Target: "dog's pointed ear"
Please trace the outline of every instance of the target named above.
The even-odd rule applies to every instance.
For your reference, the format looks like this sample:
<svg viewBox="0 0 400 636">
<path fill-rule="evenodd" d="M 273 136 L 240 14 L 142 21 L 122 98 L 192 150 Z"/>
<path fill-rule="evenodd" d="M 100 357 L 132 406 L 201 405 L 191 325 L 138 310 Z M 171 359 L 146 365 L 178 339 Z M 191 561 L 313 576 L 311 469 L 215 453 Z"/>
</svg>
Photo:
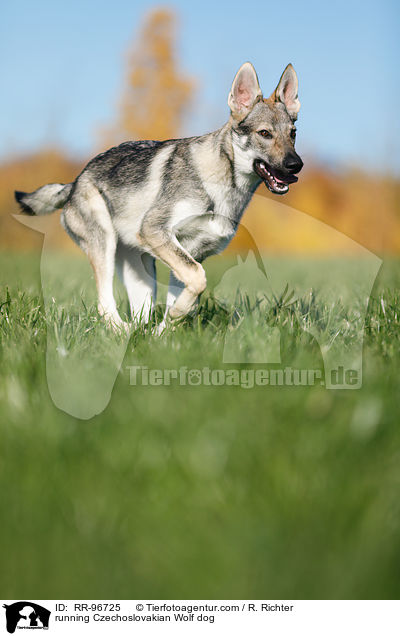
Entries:
<svg viewBox="0 0 400 636">
<path fill-rule="evenodd" d="M 298 98 L 298 80 L 297 75 L 291 63 L 289 63 L 285 69 L 274 92 L 272 94 L 270 98 L 271 101 L 280 102 L 284 104 L 290 117 L 295 121 L 300 108 L 300 102 Z"/>
<path fill-rule="evenodd" d="M 231 110 L 232 114 L 235 118 L 244 118 L 253 106 L 255 102 L 262 98 L 262 94 L 255 69 L 250 62 L 246 62 L 241 66 L 234 79 L 228 99 L 228 104 Z"/>
</svg>

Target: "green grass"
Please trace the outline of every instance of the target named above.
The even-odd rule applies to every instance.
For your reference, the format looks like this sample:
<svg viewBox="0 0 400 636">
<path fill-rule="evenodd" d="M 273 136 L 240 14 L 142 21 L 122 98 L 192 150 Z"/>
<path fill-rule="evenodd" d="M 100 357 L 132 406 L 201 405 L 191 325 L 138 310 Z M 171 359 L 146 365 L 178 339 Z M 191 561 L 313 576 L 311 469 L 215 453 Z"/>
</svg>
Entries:
<svg viewBox="0 0 400 636">
<path fill-rule="evenodd" d="M 46 373 L 47 338 L 67 360 L 72 355 L 80 388 L 94 399 L 104 399 L 103 385 L 82 372 L 91 365 L 97 373 L 107 360 L 112 365 L 124 338 L 109 332 L 97 317 L 93 284 L 82 283 L 85 261 L 66 256 L 50 256 L 49 306 L 46 314 L 40 284 L 39 255 L 3 254 L 0 258 L 0 407 L 1 429 L 0 480 L 2 513 L 0 531 L 2 597 L 10 598 L 398 598 L 400 545 L 399 316 L 400 263 L 385 261 L 375 284 L 364 324 L 360 309 L 365 299 L 350 287 L 351 304 L 344 295 L 325 294 L 332 263 L 271 259 L 270 265 L 281 276 L 262 300 L 243 295 L 236 304 L 221 305 L 211 292 L 232 262 L 220 257 L 210 260 L 206 268 L 211 287 L 202 298 L 198 314 L 157 338 L 141 325 L 132 335 L 108 405 L 99 415 L 88 420 L 79 420 L 56 408 L 49 395 Z M 352 350 L 364 333 L 363 386 L 357 390 L 327 390 L 319 385 L 306 387 L 168 386 L 130 386 L 128 366 L 138 364 L 158 369 L 209 368 L 324 368 L 320 348 L 303 327 L 317 325 L 329 346 L 341 329 L 343 350 Z M 241 352 L 250 359 L 265 343 L 267 326 L 281 329 L 281 365 L 223 364 L 225 338 L 242 325 Z M 321 278 L 311 293 L 292 294 L 294 270 L 300 282 L 311 268 Z M 345 274 L 349 267 L 345 261 L 334 266 Z M 128 307 L 119 289 L 122 314 Z"/>
</svg>

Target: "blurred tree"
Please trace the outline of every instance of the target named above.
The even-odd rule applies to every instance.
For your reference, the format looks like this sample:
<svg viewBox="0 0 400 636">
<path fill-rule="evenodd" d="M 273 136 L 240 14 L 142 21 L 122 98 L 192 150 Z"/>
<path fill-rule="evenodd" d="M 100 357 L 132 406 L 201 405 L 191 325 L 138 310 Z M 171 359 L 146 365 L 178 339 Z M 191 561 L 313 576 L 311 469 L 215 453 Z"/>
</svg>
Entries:
<svg viewBox="0 0 400 636">
<path fill-rule="evenodd" d="M 119 107 L 119 112 L 116 125 L 103 134 L 103 141 L 108 145 L 130 139 L 165 139 L 179 136 L 182 123 L 190 105 L 194 89 L 194 79 L 184 77 L 177 67 L 176 56 L 176 16 L 170 9 L 160 8 L 150 12 L 145 20 L 138 40 L 128 57 L 127 83 Z"/>
</svg>

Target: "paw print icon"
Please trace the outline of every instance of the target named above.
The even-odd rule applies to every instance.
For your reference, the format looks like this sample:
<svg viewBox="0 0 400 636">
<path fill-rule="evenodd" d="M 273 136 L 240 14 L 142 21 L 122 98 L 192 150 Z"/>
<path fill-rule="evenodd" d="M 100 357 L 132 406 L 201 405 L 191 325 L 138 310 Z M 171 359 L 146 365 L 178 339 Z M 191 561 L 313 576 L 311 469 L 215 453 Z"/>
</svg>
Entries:
<svg viewBox="0 0 400 636">
<path fill-rule="evenodd" d="M 202 380 L 202 374 L 200 370 L 195 369 L 188 371 L 188 383 L 193 386 L 200 385 Z"/>
</svg>

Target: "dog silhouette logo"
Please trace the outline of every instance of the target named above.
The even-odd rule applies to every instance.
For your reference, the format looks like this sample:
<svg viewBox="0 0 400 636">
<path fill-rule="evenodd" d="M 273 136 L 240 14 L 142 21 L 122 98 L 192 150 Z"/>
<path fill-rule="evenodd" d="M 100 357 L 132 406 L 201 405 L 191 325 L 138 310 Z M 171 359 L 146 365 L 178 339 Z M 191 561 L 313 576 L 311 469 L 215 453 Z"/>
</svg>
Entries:
<svg viewBox="0 0 400 636">
<path fill-rule="evenodd" d="M 6 611 L 6 627 L 8 632 L 12 634 L 15 632 L 16 628 L 21 629 L 48 629 L 49 621 L 51 612 L 45 608 L 35 603 L 28 601 L 21 601 L 9 605 L 5 604 L 3 606 Z"/>
</svg>

